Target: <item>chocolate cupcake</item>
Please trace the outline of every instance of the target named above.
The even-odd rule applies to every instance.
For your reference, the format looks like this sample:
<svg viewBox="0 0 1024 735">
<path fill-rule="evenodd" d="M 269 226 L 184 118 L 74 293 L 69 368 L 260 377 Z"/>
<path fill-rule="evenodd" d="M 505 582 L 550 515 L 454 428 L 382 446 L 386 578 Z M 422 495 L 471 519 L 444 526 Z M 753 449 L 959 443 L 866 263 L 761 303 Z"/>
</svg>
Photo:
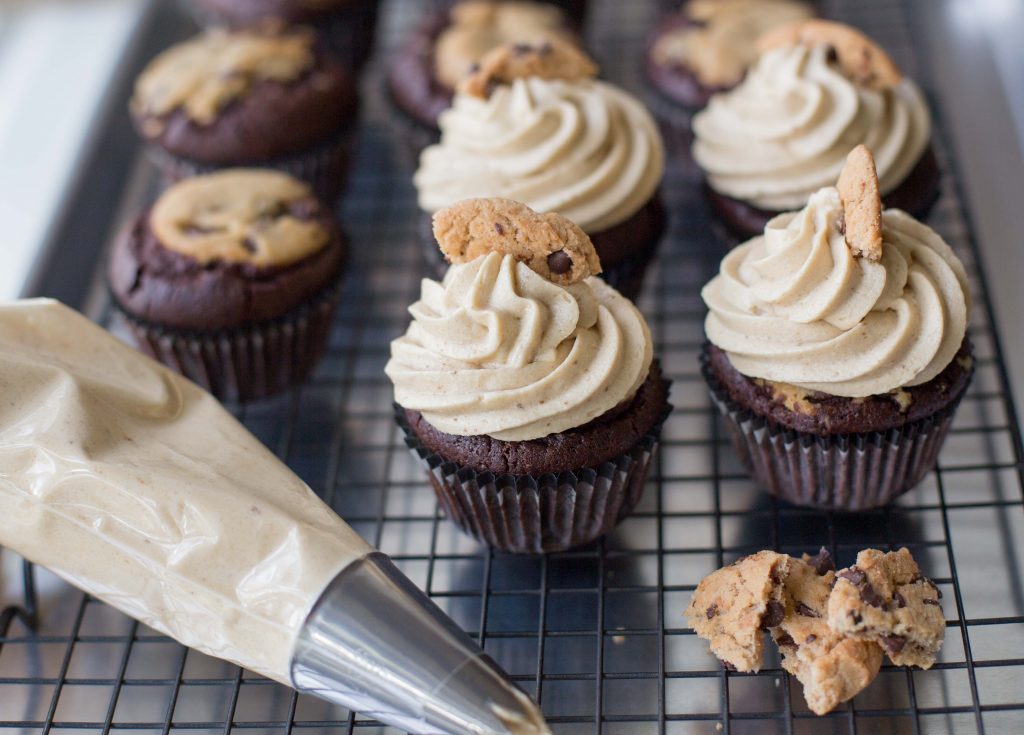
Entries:
<svg viewBox="0 0 1024 735">
<path fill-rule="evenodd" d="M 669 387 L 652 358 L 651 336 L 642 315 L 630 301 L 593 276 L 601 265 L 586 233 L 558 214 L 541 215 L 511 200 L 481 199 L 464 201 L 434 215 L 434 232 L 452 265 L 442 283 L 424 279 L 421 300 L 409 308 L 414 320 L 405 335 L 393 341 L 386 373 L 395 385 L 396 416 L 409 446 L 421 461 L 439 501 L 452 521 L 481 541 L 504 551 L 535 553 L 562 550 L 587 543 L 611 530 L 638 502 L 668 406 Z"/>
<path fill-rule="evenodd" d="M 701 292 L 709 311 L 705 326 L 709 342 L 702 354 L 702 370 L 739 454 L 770 493 L 796 504 L 843 510 L 860 510 L 882 505 L 914 486 L 933 468 L 957 406 L 971 379 L 973 364 L 966 334 L 971 298 L 965 269 L 947 244 L 935 232 L 898 209 L 883 210 L 873 160 L 862 145 L 851 153 L 836 187 L 826 187 L 812 195 L 803 211 L 782 214 L 771 221 L 762 235 L 733 249 L 723 260 L 719 274 Z"/>
<path fill-rule="evenodd" d="M 664 165 L 664 151 L 657 125 L 642 104 L 619 88 L 595 79 L 596 67 L 581 51 L 566 43 L 556 41 L 539 47 L 505 46 L 488 53 L 477 72 L 464 79 L 452 108 L 441 115 L 442 140 L 424 151 L 414 179 L 420 207 L 427 215 L 470 196 L 491 196 L 515 199 L 539 211 L 559 213 L 577 224 L 590 236 L 601 260 L 603 277 L 624 295 L 634 299 L 640 289 L 644 273 L 664 233 L 667 219 L 658 193 Z M 427 252 L 440 271 L 445 267 L 433 247 Z"/>
<path fill-rule="evenodd" d="M 308 185 L 282 173 L 257 169 L 231 169 L 182 181 L 166 190 L 153 206 L 140 214 L 117 242 L 109 263 L 108 280 L 115 307 L 126 319 L 139 346 L 150 355 L 201 385 L 219 398 L 244 401 L 269 396 L 304 380 L 323 352 L 338 295 L 339 282 L 346 255 L 346 243 L 328 208 L 314 196 Z"/>
<path fill-rule="evenodd" d="M 357 108 L 354 80 L 340 61 L 317 46 L 313 33 L 307 29 L 274 30 L 270 26 L 234 32 L 210 31 L 168 49 L 151 62 L 137 80 L 130 107 L 136 127 L 169 182 L 221 168 L 241 166 L 273 167 L 310 182 L 320 196 L 331 200 L 342 188 L 349 161 L 349 145 Z"/>
<path fill-rule="evenodd" d="M 224 26 L 235 30 L 260 25 L 271 20 L 287 26 L 306 25 L 314 28 L 335 54 L 356 71 L 366 62 L 373 48 L 379 4 L 379 0 L 189 0 L 200 23 L 206 26 Z"/>
<path fill-rule="evenodd" d="M 438 117 L 451 105 L 457 84 L 492 49 L 510 43 L 537 44 L 556 39 L 577 43 L 577 37 L 571 19 L 555 4 L 517 0 L 465 0 L 455 3 L 443 3 L 428 15 L 396 52 L 388 73 L 387 82 L 390 97 L 407 123 L 404 139 L 410 160 L 414 161 L 423 147 L 437 141 L 439 136 Z"/>
<path fill-rule="evenodd" d="M 666 17 L 653 35 L 647 54 L 646 68 L 649 79 L 656 89 L 673 103 L 692 110 L 703 107 L 714 93 L 730 89 L 740 82 L 749 66 L 757 59 L 756 42 L 766 31 L 814 16 L 813 6 L 803 0 L 689 0 L 676 12 Z"/>
<path fill-rule="evenodd" d="M 939 172 L 930 145 L 931 130 L 930 115 L 922 93 L 912 81 L 903 77 L 886 53 L 856 30 L 837 23 L 811 20 L 770 31 L 758 43 L 761 54 L 742 83 L 730 91 L 714 95 L 706 108 L 693 118 L 693 157 L 704 172 L 711 202 L 724 224 L 741 237 L 757 236 L 774 215 L 803 206 L 812 193 L 834 182 L 851 147 L 864 143 L 874 152 L 881 189 L 887 206 L 898 207 L 919 218 L 925 215 L 938 194 Z"/>
</svg>

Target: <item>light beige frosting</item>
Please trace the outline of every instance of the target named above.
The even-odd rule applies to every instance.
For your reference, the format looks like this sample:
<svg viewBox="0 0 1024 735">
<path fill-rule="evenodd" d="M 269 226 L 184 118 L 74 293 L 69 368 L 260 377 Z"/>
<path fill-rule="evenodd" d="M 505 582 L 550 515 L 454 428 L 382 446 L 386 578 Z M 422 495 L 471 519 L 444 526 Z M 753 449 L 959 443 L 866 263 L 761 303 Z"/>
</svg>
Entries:
<svg viewBox="0 0 1024 735">
<path fill-rule="evenodd" d="M 457 94 L 452 107 L 440 115 L 441 142 L 424 150 L 414 179 L 420 208 L 431 213 L 469 197 L 500 197 L 519 201 L 540 212 L 557 212 L 580 226 L 588 234 L 598 233 L 629 218 L 651 199 L 660 184 L 664 166 L 663 144 L 655 122 L 639 101 L 620 89 L 595 79 L 569 81 L 531 77 L 498 87 L 487 100 L 466 94 Z"/>
<path fill-rule="evenodd" d="M 801 45 L 772 49 L 761 56 L 740 85 L 730 91 L 714 95 L 705 109 L 694 117 L 694 157 L 706 174 L 712 189 L 770 211 L 800 208 L 817 189 L 834 184 L 850 150 L 862 142 L 873 152 L 882 195 L 888 194 L 905 179 L 922 155 L 930 139 L 930 115 L 920 90 L 907 78 L 891 89 L 877 91 L 858 86 L 844 76 L 828 58 L 828 49 L 822 45 L 810 48 Z"/>
<path fill-rule="evenodd" d="M 290 685 L 289 665 L 296 636 L 315 601 L 339 570 L 373 550 L 283 464 L 210 396 L 194 385 L 132 349 L 75 312 L 53 301 L 34 300 L 0 306 L 0 509 L 0 544 L 50 569 L 64 579 L 153 628 L 207 654 L 225 659 Z"/>
<path fill-rule="evenodd" d="M 632 397 L 646 378 L 652 358 L 652 340 L 646 323 L 635 305 L 595 277 L 563 288 L 546 280 L 510 256 L 491 253 L 463 265 L 452 265 L 442 283 L 423 279 L 420 300 L 409 308 L 413 320 L 406 334 L 391 343 L 391 358 L 384 370 L 395 385 L 395 400 L 405 408 L 420 411 L 429 423 L 443 432 L 458 435 L 487 435 L 506 441 L 530 440 L 579 427 Z"/>
<path fill-rule="evenodd" d="M 763 33 L 785 24 L 812 17 L 814 12 L 807 3 L 800 0 L 691 0 L 685 4 L 682 12 L 698 24 L 684 26 L 660 36 L 652 51 L 655 61 L 660 64 L 679 64 L 692 71 L 700 82 L 709 87 L 734 85 L 742 78 L 747 69 L 757 58 L 757 40 Z"/>
<path fill-rule="evenodd" d="M 262 267 L 287 265 L 312 255 L 324 247 L 330 239 L 330 234 L 320 221 L 301 219 L 288 213 L 288 204 L 313 196 L 308 185 L 286 174 L 266 169 L 229 169 L 215 173 L 189 178 L 175 184 L 162 194 L 150 212 L 150 227 L 163 246 L 204 263 L 216 261 L 250 263 Z"/>
<path fill-rule="evenodd" d="M 450 89 L 454 89 L 459 82 L 488 51 L 508 43 L 537 44 L 555 39 L 573 40 L 572 34 L 567 30 L 565 15 L 556 7 L 545 3 L 502 0 L 469 0 L 455 5 L 450 12 L 450 23 L 438 37 L 434 50 L 434 70 L 436 78 Z"/>
<path fill-rule="evenodd" d="M 191 119 L 200 124 L 210 124 L 226 105 L 244 95 L 254 82 L 261 80 L 288 82 L 296 79 L 314 64 L 313 35 L 300 29 L 279 33 L 255 29 L 230 32 L 215 29 L 203 33 L 192 39 L 171 47 L 156 57 L 146 68 L 136 82 L 132 105 L 137 114 L 159 117 L 179 108 Z M 159 134 L 159 128 L 152 126 L 146 133 Z"/>
<path fill-rule="evenodd" d="M 888 209 L 882 213 L 883 250 L 880 262 L 854 256 L 840 231 L 843 209 L 837 189 L 829 187 L 816 192 L 803 210 L 774 217 L 763 234 L 732 250 L 722 261 L 719 275 L 706 285 L 701 295 L 710 310 L 704 327 L 709 340 L 727 353 L 732 365 L 743 374 L 839 396 L 865 397 L 925 383 L 940 373 L 952 361 L 965 336 L 971 303 L 966 271 L 951 249 L 937 233 L 900 210 Z"/>
</svg>

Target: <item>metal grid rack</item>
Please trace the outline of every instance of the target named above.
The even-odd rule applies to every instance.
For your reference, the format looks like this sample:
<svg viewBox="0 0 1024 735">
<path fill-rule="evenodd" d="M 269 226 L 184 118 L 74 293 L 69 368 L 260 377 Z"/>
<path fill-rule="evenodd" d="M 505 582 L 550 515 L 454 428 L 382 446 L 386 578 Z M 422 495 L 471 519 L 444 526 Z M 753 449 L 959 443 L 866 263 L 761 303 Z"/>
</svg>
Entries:
<svg viewBox="0 0 1024 735">
<path fill-rule="evenodd" d="M 777 502 L 758 491 L 728 446 L 700 379 L 696 357 L 703 333 L 699 288 L 714 271 L 723 251 L 714 234 L 696 172 L 677 156 L 671 161 L 662 190 L 672 214 L 671 229 L 639 304 L 652 325 L 663 366 L 673 381 L 675 410 L 666 425 L 661 450 L 641 506 L 611 536 L 585 549 L 538 558 L 495 554 L 461 534 L 444 519 L 392 423 L 390 387 L 382 371 L 390 340 L 404 330 L 422 270 L 416 239 L 417 214 L 407 168 L 392 163 L 388 153 L 394 133 L 379 94 L 380 68 L 375 64 L 365 85 L 368 99 L 359 163 L 342 212 L 355 252 L 328 354 L 310 384 L 282 398 L 238 411 L 241 419 L 372 543 L 386 552 L 539 701 L 558 734 L 593 733 L 1019 733 L 1024 725 L 1024 594 L 1021 571 L 1024 560 L 1024 453 L 968 216 L 957 188 L 956 164 L 937 125 L 936 148 L 946 175 L 943 195 L 929 220 L 956 249 L 970 272 L 977 303 L 970 331 L 977 358 L 977 373 L 934 474 L 891 507 L 857 515 L 815 512 Z M 391 732 L 374 723 L 183 647 L 25 564 L 21 599 L 0 613 L 0 735 L 26 735 L 66 730 L 196 733 Z M 681 613 L 701 576 L 741 555 L 766 547 L 797 553 L 826 545 L 844 565 L 862 548 L 908 546 L 939 585 L 948 628 L 939 663 L 927 672 L 885 666 L 875 683 L 853 701 L 822 719 L 807 711 L 798 685 L 772 659 L 758 675 L 729 674 L 686 627 Z M 644 36 L 657 13 L 656 3 L 593 2 L 587 36 L 608 77 L 632 89 L 643 90 L 639 63 Z M 927 70 L 917 67 L 905 0 L 838 0 L 823 4 L 826 13 L 864 28 L 893 52 L 898 62 L 927 86 Z M 419 3 L 389 3 L 379 46 L 388 48 L 414 22 Z M 142 162 L 119 207 L 125 213 L 150 194 L 152 174 Z M 91 312 L 102 321 L 107 315 L 100 297 Z"/>
</svg>

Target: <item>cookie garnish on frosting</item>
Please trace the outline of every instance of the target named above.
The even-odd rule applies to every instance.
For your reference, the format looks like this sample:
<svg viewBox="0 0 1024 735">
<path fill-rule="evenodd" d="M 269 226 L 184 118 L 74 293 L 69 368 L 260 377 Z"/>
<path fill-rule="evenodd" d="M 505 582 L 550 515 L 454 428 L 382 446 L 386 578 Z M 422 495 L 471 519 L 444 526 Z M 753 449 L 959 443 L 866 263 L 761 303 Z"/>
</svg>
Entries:
<svg viewBox="0 0 1024 735">
<path fill-rule="evenodd" d="M 433 233 L 447 260 L 454 264 L 467 263 L 489 253 L 509 254 L 549 281 L 566 286 L 602 272 L 600 262 L 590 238 L 577 225 L 557 213 L 539 214 L 523 204 L 507 199 L 493 198 L 465 200 L 437 212 L 433 218 Z"/>
<path fill-rule="evenodd" d="M 838 64 L 844 75 L 859 85 L 876 91 L 894 87 L 902 80 L 902 73 L 885 51 L 863 34 L 851 27 L 837 22 L 813 19 L 793 23 L 767 32 L 758 41 L 758 50 L 762 53 L 775 48 L 801 45 L 809 47 L 826 46 L 833 50 Z"/>
<path fill-rule="evenodd" d="M 853 253 L 875 262 L 880 261 L 882 256 L 882 203 L 874 160 L 869 149 L 862 144 L 851 150 L 837 183 L 837 187 L 843 207 L 845 240 Z"/>
<path fill-rule="evenodd" d="M 496 87 L 502 84 L 510 84 L 513 80 L 534 77 L 545 79 L 560 79 L 568 81 L 593 78 L 597 73 L 597 66 L 588 56 L 569 42 L 557 39 L 552 39 L 536 45 L 521 43 L 507 44 L 494 49 L 485 55 L 477 68 L 462 81 L 458 88 L 460 92 L 487 99 Z"/>
</svg>

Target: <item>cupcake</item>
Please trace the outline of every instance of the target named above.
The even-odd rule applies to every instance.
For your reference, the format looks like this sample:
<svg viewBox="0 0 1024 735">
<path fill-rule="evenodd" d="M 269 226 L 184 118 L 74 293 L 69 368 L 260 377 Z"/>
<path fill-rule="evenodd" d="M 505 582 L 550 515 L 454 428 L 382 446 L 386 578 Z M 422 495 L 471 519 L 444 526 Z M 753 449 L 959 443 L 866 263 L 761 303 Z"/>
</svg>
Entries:
<svg viewBox="0 0 1024 735">
<path fill-rule="evenodd" d="M 452 107 L 441 116 L 442 141 L 424 150 L 414 179 L 420 208 L 429 214 L 471 196 L 492 196 L 517 200 L 540 212 L 557 212 L 581 227 L 589 235 L 601 260 L 603 278 L 631 299 L 640 291 L 643 275 L 666 228 L 666 215 L 658 192 L 664 165 L 664 151 L 657 125 L 642 104 L 619 88 L 595 79 L 596 67 L 579 49 L 557 41 L 536 47 L 505 46 L 488 53 L 477 72 L 464 79 Z M 428 253 L 441 270 L 445 266 L 432 247 Z"/>
<path fill-rule="evenodd" d="M 779 215 L 768 224 L 763 235 L 736 247 L 723 259 L 719 273 L 702 291 L 708 310 L 702 370 L 740 456 L 770 493 L 798 505 L 856 511 L 885 504 L 919 482 L 934 466 L 956 408 L 971 379 L 973 364 L 966 330 L 972 301 L 964 267 L 941 237 L 903 211 L 883 208 L 871 153 L 861 145 L 850 154 L 836 187 L 825 187 L 812 195 L 803 210 Z"/>
<path fill-rule="evenodd" d="M 556 38 L 575 43 L 577 39 L 571 22 L 563 10 L 553 4 L 515 0 L 464 0 L 430 13 L 396 53 L 388 73 L 387 84 L 391 98 L 401 114 L 411 122 L 410 135 L 406 137 L 414 158 L 424 146 L 437 141 L 439 115 L 450 106 L 459 81 L 492 49 L 510 43 L 542 43 Z"/>
<path fill-rule="evenodd" d="M 812 17 L 815 13 L 811 4 L 802 0 L 689 0 L 677 11 L 664 19 L 654 35 L 647 54 L 647 74 L 653 86 L 673 103 L 692 109 L 703 107 L 714 93 L 732 88 L 742 80 L 749 66 L 757 59 L 756 41 L 764 33 L 781 26 Z"/>
<path fill-rule="evenodd" d="M 225 26 L 232 29 L 252 27 L 268 21 L 275 21 L 285 25 L 307 25 L 313 27 L 339 58 L 353 69 L 359 69 L 372 53 L 379 4 L 378 0 L 190 0 L 199 21 L 205 26 Z"/>
<path fill-rule="evenodd" d="M 346 255 L 346 243 L 328 208 L 314 196 L 308 185 L 276 170 L 231 169 L 182 181 L 166 190 L 151 207 L 139 215 L 116 243 L 109 263 L 108 282 L 115 307 L 125 318 L 138 344 L 146 353 L 188 377 L 219 398 L 244 401 L 268 396 L 303 381 L 322 354 L 338 295 L 339 282 Z"/>
<path fill-rule="evenodd" d="M 352 77 L 334 56 L 318 48 L 314 34 L 307 29 L 280 30 L 268 26 L 236 32 L 209 31 L 164 51 L 148 65 L 136 82 L 130 106 L 134 122 L 168 182 L 226 167 L 261 166 L 276 168 L 310 182 L 321 196 L 331 200 L 341 190 L 349 158 L 349 143 L 357 108 L 356 91 Z"/>
<path fill-rule="evenodd" d="M 610 531 L 638 502 L 664 418 L 670 408 L 667 399 L 669 386 L 652 357 L 651 334 L 637 307 L 594 275 L 602 268 L 589 238 L 575 224 L 557 214 L 538 214 L 519 203 L 499 198 L 463 201 L 434 215 L 434 233 L 452 265 L 442 283 L 424 278 L 420 300 L 409 308 L 413 319 L 405 335 L 394 341 L 385 371 L 395 386 L 396 418 L 449 518 L 473 537 L 500 550 L 533 553 L 562 550 L 584 544 Z"/>
<path fill-rule="evenodd" d="M 930 145 L 930 115 L 921 91 L 911 80 L 904 78 L 883 50 L 857 31 L 837 23 L 813 20 L 779 28 L 762 37 L 758 44 L 761 54 L 737 88 L 713 96 L 705 109 L 693 118 L 693 157 L 704 172 L 711 202 L 723 222 L 740 237 L 757 236 L 774 215 L 803 206 L 812 194 L 835 181 L 851 148 L 864 143 L 874 152 L 881 189 L 886 205 L 923 217 L 938 193 L 939 173 Z"/>
</svg>

